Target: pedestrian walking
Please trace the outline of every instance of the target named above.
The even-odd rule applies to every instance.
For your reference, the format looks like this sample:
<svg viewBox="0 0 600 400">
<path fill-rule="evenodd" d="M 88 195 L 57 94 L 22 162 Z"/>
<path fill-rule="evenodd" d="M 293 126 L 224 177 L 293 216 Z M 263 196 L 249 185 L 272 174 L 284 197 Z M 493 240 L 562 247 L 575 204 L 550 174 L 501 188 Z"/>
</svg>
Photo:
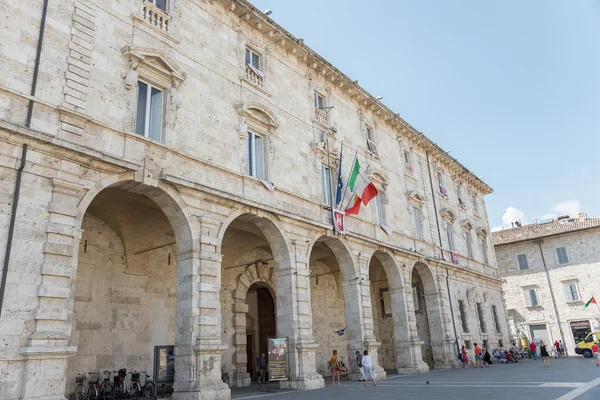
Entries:
<svg viewBox="0 0 600 400">
<path fill-rule="evenodd" d="M 266 383 L 267 359 L 266 361 L 265 357 L 265 353 L 261 353 L 259 358 L 257 359 L 258 373 L 259 371 L 258 382 L 261 383 Z"/>
<path fill-rule="evenodd" d="M 483 351 L 482 349 L 483 355 L 483 362 L 486 367 L 488 367 L 493 363 L 491 357 L 491 356 L 486 346 L 484 344 L 483 346 Z"/>
<path fill-rule="evenodd" d="M 463 344 L 461 351 L 461 357 L 462 367 L 464 368 L 468 368 L 468 357 L 466 349 L 464 345 Z"/>
<path fill-rule="evenodd" d="M 364 370 L 365 377 L 365 381 L 364 386 L 367 386 L 369 377 L 370 376 L 373 382 L 373 386 L 376 386 L 376 380 L 375 375 L 373 369 L 373 362 L 371 356 L 368 355 L 368 350 L 364 350 L 363 354 L 362 363 Z"/>
<path fill-rule="evenodd" d="M 559 339 L 559 344 L 560 356 L 562 357 L 566 357 L 565 349 L 563 344 L 561 339 L 560 341 Z"/>
<path fill-rule="evenodd" d="M 357 364 L 360 373 L 360 377 L 359 381 L 365 381 L 365 375 L 362 362 L 363 358 L 359 350 L 355 352 Z"/>
<path fill-rule="evenodd" d="M 333 354 L 329 362 L 329 366 L 331 370 L 332 376 L 332 384 L 335 385 L 335 379 L 337 375 L 338 385 L 340 385 L 340 370 L 338 361 L 337 350 L 333 350 Z"/>
<path fill-rule="evenodd" d="M 545 366 L 550 367 L 549 354 L 547 350 L 547 348 L 544 342 L 542 341 L 540 341 L 540 354 L 543 360 Z"/>
<path fill-rule="evenodd" d="M 479 367 L 483 368 L 482 358 L 483 358 L 481 349 L 478 345 L 477 343 L 474 343 L 475 363 L 475 368 Z"/>
<path fill-rule="evenodd" d="M 555 358 L 561 357 L 560 356 L 560 342 L 559 344 L 558 340 L 555 340 L 554 347 L 556 352 L 556 356 Z"/>
<path fill-rule="evenodd" d="M 534 341 L 532 341 L 529 346 L 530 348 L 530 350 L 535 361 L 536 359 L 537 361 L 537 347 Z"/>
<path fill-rule="evenodd" d="M 593 355 L 596 361 L 596 365 L 600 367 L 600 349 L 597 343 L 594 343 L 591 349 L 593 353 Z"/>
</svg>

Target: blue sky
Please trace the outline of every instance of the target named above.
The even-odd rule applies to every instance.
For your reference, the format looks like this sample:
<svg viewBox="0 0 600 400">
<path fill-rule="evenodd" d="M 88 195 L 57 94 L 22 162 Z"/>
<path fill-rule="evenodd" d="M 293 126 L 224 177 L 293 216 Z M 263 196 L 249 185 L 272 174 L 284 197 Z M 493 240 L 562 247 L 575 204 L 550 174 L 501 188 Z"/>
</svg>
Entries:
<svg viewBox="0 0 600 400">
<path fill-rule="evenodd" d="M 600 120 L 600 0 L 512 0 L 492 1 L 470 0 L 370 0 L 251 0 L 260 10 L 273 9 L 273 19 L 324 57 L 374 95 L 384 95 L 383 102 L 419 130 L 446 149 L 462 163 L 494 188 L 495 193 L 486 197 L 491 226 L 496 227 L 520 217 L 526 223 L 558 214 L 584 212 L 591 216 L 600 216 L 600 186 L 595 183 L 600 172 L 598 127 Z"/>
</svg>

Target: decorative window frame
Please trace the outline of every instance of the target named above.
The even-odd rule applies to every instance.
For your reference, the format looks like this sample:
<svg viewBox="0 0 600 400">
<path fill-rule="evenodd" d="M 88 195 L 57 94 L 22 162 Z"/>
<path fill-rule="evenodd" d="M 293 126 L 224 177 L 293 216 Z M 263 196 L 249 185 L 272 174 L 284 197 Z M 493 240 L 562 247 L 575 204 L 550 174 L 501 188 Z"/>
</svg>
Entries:
<svg viewBox="0 0 600 400">
<path fill-rule="evenodd" d="M 280 122 L 274 113 L 267 107 L 259 103 L 251 102 L 236 104 L 235 109 L 239 116 L 239 121 L 237 129 L 239 138 L 243 143 L 242 147 L 245 155 L 242 159 L 244 160 L 242 167 L 243 174 L 253 179 L 259 180 L 270 190 L 275 189 L 271 179 L 272 175 L 271 169 L 273 155 L 275 151 L 273 143 L 272 136 L 280 126 Z M 247 137 L 249 131 L 263 137 L 264 155 L 265 181 L 248 176 L 248 158 Z"/>
<path fill-rule="evenodd" d="M 567 279 L 560 280 L 563 285 L 563 292 L 565 296 L 565 300 L 567 304 L 581 304 L 583 303 L 583 299 L 581 295 L 581 291 L 579 285 L 579 280 L 576 278 L 571 278 Z M 572 285 L 570 284 L 575 284 L 578 296 L 578 300 L 568 300 L 565 289 L 566 284 L 567 285 Z"/>
<path fill-rule="evenodd" d="M 181 100 L 177 90 L 180 86 L 187 78 L 187 74 L 170 58 L 160 50 L 131 46 L 127 46 L 122 49 L 122 54 L 128 62 L 128 69 L 120 75 L 124 81 L 124 85 L 127 90 L 136 89 L 139 80 L 146 82 L 163 91 L 163 114 L 162 139 L 161 143 L 167 143 L 169 136 L 169 127 L 173 127 L 176 119 L 178 110 L 181 104 Z M 135 121 L 137 110 L 137 90 L 132 94 L 133 100 L 131 114 L 131 121 L 129 125 L 129 131 L 135 132 Z"/>
<path fill-rule="evenodd" d="M 331 87 L 319 85 L 313 77 L 309 76 L 308 81 L 308 96 L 310 100 L 311 108 L 311 120 L 317 127 L 319 129 L 327 131 L 331 130 L 335 130 L 332 123 L 332 115 L 333 107 L 331 107 Z M 325 108 L 320 115 L 315 104 L 315 100 L 317 93 L 324 98 Z"/>
<path fill-rule="evenodd" d="M 388 226 L 389 221 L 387 213 L 388 198 L 387 194 L 387 190 L 389 179 L 387 175 L 383 171 L 377 170 L 373 170 L 368 173 L 369 179 L 374 183 L 378 190 L 381 203 L 381 210 L 382 220 L 380 225 L 384 231 L 388 234 L 392 234 L 392 229 Z"/>
<path fill-rule="evenodd" d="M 263 94 L 271 97 L 272 93 L 268 91 L 271 59 L 272 48 L 264 43 L 257 41 L 255 36 L 246 35 L 242 26 L 236 26 L 235 29 L 238 33 L 237 44 L 237 53 L 239 61 L 239 78 L 241 83 L 246 83 L 245 87 L 255 91 L 260 94 Z M 261 84 L 258 84 L 254 79 L 250 79 L 248 76 L 246 61 L 246 49 L 249 49 L 261 56 L 261 71 L 262 75 Z"/>
<path fill-rule="evenodd" d="M 539 286 L 537 285 L 529 285 L 525 286 L 522 286 L 523 294 L 525 298 L 525 307 L 530 309 L 533 308 L 543 308 L 541 299 L 539 293 Z M 530 290 L 534 290 L 536 294 L 537 305 L 528 305 L 528 298 Z"/>
<path fill-rule="evenodd" d="M 463 231 L 463 237 L 465 241 L 467 252 L 467 257 L 473 259 L 474 257 L 473 240 L 471 232 L 473 228 L 473 226 L 471 222 L 467 219 L 462 219 L 464 220 L 460 221 L 460 226 L 462 227 Z M 471 251 L 470 253 L 472 254 L 469 254 L 469 247 Z"/>
<path fill-rule="evenodd" d="M 404 174 L 406 178 L 416 183 L 417 174 L 415 168 L 415 160 L 418 160 L 418 156 L 415 151 L 411 146 L 403 144 L 402 139 L 398 137 L 397 140 L 399 144 L 399 150 L 401 158 L 403 165 Z M 405 153 L 408 153 L 411 160 L 410 164 L 406 162 Z"/>
<path fill-rule="evenodd" d="M 413 232 L 415 238 L 419 240 L 425 240 L 425 215 L 423 211 L 425 202 L 424 198 L 415 190 L 411 190 L 406 193 L 408 206 L 407 207 L 409 214 L 412 218 Z M 420 221 L 422 233 L 422 237 L 418 237 L 415 224 L 415 218 L 414 213 L 417 208 L 420 212 Z"/>
</svg>

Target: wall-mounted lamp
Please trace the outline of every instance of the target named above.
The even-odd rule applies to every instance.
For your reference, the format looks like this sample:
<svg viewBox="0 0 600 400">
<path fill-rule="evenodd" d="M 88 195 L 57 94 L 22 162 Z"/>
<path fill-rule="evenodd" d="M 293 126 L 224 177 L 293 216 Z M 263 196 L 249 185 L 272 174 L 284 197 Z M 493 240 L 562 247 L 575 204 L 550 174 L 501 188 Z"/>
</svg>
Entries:
<svg viewBox="0 0 600 400">
<path fill-rule="evenodd" d="M 273 11 L 270 9 L 268 9 L 264 11 L 264 14 L 268 16 L 272 14 Z"/>
</svg>

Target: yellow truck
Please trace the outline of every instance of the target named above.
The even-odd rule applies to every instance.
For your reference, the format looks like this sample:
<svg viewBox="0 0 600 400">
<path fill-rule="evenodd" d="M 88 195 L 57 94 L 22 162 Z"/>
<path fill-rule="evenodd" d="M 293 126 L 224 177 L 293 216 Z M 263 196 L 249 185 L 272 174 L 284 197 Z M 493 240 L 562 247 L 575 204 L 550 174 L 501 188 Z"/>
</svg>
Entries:
<svg viewBox="0 0 600 400">
<path fill-rule="evenodd" d="M 586 338 L 578 343 L 575 348 L 575 352 L 580 355 L 582 355 L 586 358 L 591 358 L 593 355 L 591 348 L 594 343 L 599 344 L 600 331 L 596 332 L 592 332 L 587 335 Z M 599 346 L 600 348 L 600 343 Z"/>
</svg>

